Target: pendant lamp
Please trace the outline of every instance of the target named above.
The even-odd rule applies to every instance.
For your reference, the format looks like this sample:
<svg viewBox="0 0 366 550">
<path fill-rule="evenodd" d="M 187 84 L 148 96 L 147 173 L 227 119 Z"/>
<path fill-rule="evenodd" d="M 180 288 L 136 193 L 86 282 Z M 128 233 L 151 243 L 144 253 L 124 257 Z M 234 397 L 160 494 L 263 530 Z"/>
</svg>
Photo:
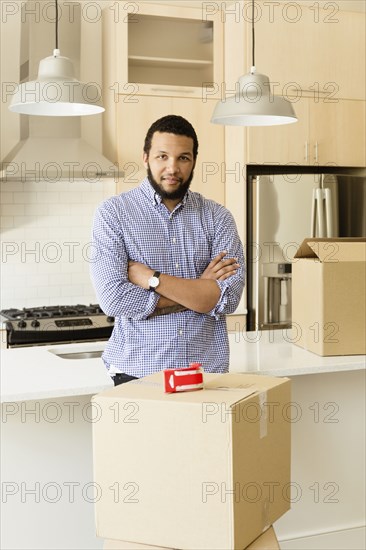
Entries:
<svg viewBox="0 0 366 550">
<path fill-rule="evenodd" d="M 252 66 L 249 74 L 240 77 L 236 86 L 236 95 L 222 100 L 217 103 L 211 119 L 212 123 L 224 125 L 243 126 L 268 126 L 286 124 L 297 122 L 297 118 L 291 103 L 282 97 L 274 96 L 271 92 L 269 78 L 265 75 L 256 72 L 255 63 L 255 42 L 254 19 L 254 0 L 252 0 Z"/>
<path fill-rule="evenodd" d="M 12 98 L 9 108 L 13 112 L 30 115 L 47 116 L 78 116 L 98 114 L 106 110 L 102 107 L 100 88 L 94 83 L 83 84 L 74 77 L 73 64 L 69 58 L 61 56 L 58 46 L 58 0 L 55 0 L 56 42 L 56 47 L 53 51 L 53 55 L 41 60 L 39 66 L 39 70 L 37 80 L 25 82 L 19 85 Z"/>
</svg>

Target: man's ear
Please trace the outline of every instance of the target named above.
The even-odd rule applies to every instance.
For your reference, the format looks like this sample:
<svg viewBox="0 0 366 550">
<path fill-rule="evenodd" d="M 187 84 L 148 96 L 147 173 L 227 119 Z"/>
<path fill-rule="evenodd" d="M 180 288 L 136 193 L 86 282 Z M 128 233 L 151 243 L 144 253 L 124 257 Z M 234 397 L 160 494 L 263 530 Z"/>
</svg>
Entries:
<svg viewBox="0 0 366 550">
<path fill-rule="evenodd" d="M 143 155 L 143 159 L 144 167 L 147 168 L 148 166 L 148 153 L 147 155 L 144 151 Z"/>
</svg>

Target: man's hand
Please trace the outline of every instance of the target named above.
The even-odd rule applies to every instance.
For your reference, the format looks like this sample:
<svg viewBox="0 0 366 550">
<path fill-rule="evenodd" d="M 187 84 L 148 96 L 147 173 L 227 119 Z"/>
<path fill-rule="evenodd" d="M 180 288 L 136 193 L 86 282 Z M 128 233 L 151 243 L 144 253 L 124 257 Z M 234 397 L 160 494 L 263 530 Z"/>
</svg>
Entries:
<svg viewBox="0 0 366 550">
<path fill-rule="evenodd" d="M 210 262 L 200 277 L 202 279 L 210 279 L 223 281 L 224 280 L 235 274 L 240 266 L 237 262 L 237 258 L 230 258 L 224 259 L 227 253 L 226 251 L 222 251 Z"/>
</svg>

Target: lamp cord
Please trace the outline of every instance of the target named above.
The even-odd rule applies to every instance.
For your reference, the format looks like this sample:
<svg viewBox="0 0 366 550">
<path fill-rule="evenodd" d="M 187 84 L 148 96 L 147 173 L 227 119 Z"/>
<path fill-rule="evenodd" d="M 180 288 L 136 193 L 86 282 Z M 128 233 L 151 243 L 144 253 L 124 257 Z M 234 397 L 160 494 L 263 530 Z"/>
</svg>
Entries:
<svg viewBox="0 0 366 550">
<path fill-rule="evenodd" d="M 55 0 L 55 27 L 56 45 L 56 49 L 58 49 L 58 0 Z"/>
<path fill-rule="evenodd" d="M 252 0 L 252 65 L 254 68 L 255 64 L 255 37 L 254 18 L 254 0 Z"/>
</svg>

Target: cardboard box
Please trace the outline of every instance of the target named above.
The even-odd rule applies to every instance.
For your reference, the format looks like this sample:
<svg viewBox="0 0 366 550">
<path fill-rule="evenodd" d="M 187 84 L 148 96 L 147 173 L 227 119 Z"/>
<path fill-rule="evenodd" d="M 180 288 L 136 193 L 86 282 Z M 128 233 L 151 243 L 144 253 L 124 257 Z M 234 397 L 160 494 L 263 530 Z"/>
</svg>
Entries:
<svg viewBox="0 0 366 550">
<path fill-rule="evenodd" d="M 280 550 L 279 546 L 273 527 L 270 527 L 261 535 L 253 542 L 244 549 L 246 550 Z M 127 541 L 106 540 L 104 543 L 103 550 L 175 550 L 173 549 L 169 549 L 165 547 L 161 547 L 125 542 Z"/>
<path fill-rule="evenodd" d="M 290 383 L 289 379 L 247 374 L 204 374 L 204 390 L 169 394 L 164 393 L 163 373 L 158 373 L 102 392 L 91 400 L 99 413 L 98 421 L 93 423 L 94 473 L 99 495 L 96 504 L 97 535 L 101 538 L 128 541 L 170 548 L 220 550 L 244 549 L 290 508 L 290 420 L 288 413 L 290 398 Z"/>
<path fill-rule="evenodd" d="M 292 269 L 292 302 L 293 342 L 300 346 L 321 356 L 366 354 L 366 239 L 338 239 L 305 239 L 294 257 Z"/>
</svg>

